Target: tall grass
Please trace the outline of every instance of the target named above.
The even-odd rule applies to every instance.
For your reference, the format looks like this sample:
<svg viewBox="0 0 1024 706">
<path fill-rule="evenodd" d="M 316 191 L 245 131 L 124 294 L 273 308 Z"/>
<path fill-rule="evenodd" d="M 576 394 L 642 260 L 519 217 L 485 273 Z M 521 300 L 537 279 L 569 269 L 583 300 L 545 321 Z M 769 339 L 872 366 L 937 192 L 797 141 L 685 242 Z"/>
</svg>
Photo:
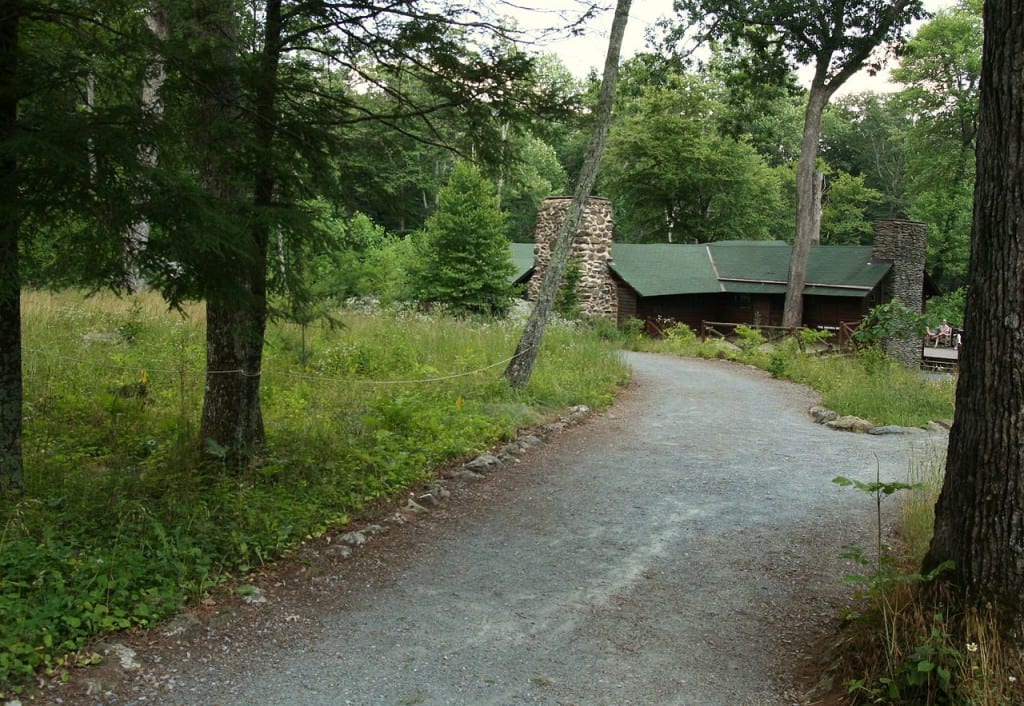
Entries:
<svg viewBox="0 0 1024 706">
<path fill-rule="evenodd" d="M 925 426 L 929 421 L 952 418 L 955 394 L 954 376 L 930 377 L 921 371 L 899 365 L 878 352 L 869 350 L 853 355 L 815 355 L 802 352 L 798 338 L 791 337 L 771 346 L 762 345 L 765 341 L 752 329 L 743 330 L 737 346 L 718 340 L 701 341 L 687 327 L 680 325 L 668 331 L 664 339 L 635 341 L 634 346 L 647 350 L 685 356 L 728 359 L 766 369 L 776 376 L 808 385 L 820 393 L 823 404 L 841 415 L 856 415 L 880 425 Z"/>
<path fill-rule="evenodd" d="M 416 314 L 339 312 L 340 326 L 273 325 L 268 332 L 261 389 L 268 440 L 267 454 L 245 471 L 229 474 L 203 453 L 198 431 L 204 380 L 204 313 L 201 305 L 173 313 L 157 297 L 120 298 L 29 292 L 24 298 L 24 340 L 26 492 L 21 500 L 0 499 L 0 693 L 18 690 L 36 669 L 63 669 L 75 663 L 92 634 L 153 622 L 226 578 L 268 562 L 309 535 L 317 535 L 430 476 L 437 465 L 476 453 L 569 404 L 605 405 L 628 374 L 620 358 L 584 330 L 563 326 L 548 330 L 531 386 L 522 394 L 508 390 L 499 377 L 520 333 L 514 324 L 462 321 Z"/>
<path fill-rule="evenodd" d="M 952 419 L 955 396 L 955 380 L 953 376 L 930 377 L 921 371 L 904 367 L 872 351 L 852 356 L 794 356 L 786 366 L 784 376 L 792 380 L 806 384 L 820 392 L 823 404 L 841 414 L 851 414 L 882 424 L 909 426 L 922 426 L 933 420 Z"/>
</svg>

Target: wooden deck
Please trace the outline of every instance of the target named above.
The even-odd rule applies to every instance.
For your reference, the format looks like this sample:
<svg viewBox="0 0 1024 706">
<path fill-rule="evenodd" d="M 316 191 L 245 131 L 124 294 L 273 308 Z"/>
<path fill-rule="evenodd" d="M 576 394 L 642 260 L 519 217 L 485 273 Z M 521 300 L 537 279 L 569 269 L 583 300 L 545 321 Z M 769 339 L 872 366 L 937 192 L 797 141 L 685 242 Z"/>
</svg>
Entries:
<svg viewBox="0 0 1024 706">
<path fill-rule="evenodd" d="M 958 363 L 958 349 L 954 347 L 944 347 L 922 346 L 922 368 L 932 370 L 956 370 Z"/>
</svg>

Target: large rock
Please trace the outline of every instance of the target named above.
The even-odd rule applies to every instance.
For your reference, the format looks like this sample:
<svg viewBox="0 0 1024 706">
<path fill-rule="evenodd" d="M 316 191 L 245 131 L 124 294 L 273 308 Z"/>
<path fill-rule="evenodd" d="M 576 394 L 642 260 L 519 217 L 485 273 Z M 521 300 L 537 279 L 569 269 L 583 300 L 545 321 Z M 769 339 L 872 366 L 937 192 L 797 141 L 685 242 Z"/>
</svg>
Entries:
<svg viewBox="0 0 1024 706">
<path fill-rule="evenodd" d="M 867 432 L 875 426 L 868 421 L 858 417 L 850 415 L 846 415 L 825 423 L 829 428 L 854 432 L 859 433 L 863 433 Z"/>
<path fill-rule="evenodd" d="M 894 425 L 886 425 L 882 426 L 874 427 L 868 430 L 868 434 L 879 435 L 899 435 L 911 433 L 915 429 Z"/>
<path fill-rule="evenodd" d="M 813 405 L 808 409 L 808 413 L 816 423 L 823 424 L 838 419 L 838 414 L 834 411 L 820 405 Z"/>
<path fill-rule="evenodd" d="M 468 470 L 478 473 L 484 473 L 495 468 L 501 464 L 500 459 L 493 455 L 489 454 L 483 454 L 466 463 L 464 467 Z"/>
</svg>

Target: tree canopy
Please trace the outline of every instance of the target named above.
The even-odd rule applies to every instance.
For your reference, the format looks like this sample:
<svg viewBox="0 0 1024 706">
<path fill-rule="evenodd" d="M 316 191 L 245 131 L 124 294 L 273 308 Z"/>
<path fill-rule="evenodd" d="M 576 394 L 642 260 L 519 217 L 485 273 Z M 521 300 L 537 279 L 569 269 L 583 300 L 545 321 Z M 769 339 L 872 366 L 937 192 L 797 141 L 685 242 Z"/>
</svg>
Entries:
<svg viewBox="0 0 1024 706">
<path fill-rule="evenodd" d="M 819 240 L 820 229 L 815 184 L 815 172 L 823 112 L 835 91 L 862 68 L 877 68 L 879 61 L 871 57 L 881 48 L 884 55 L 891 45 L 903 39 L 906 26 L 911 20 L 923 16 L 921 0 L 834 0 L 822 3 L 808 3 L 783 0 L 676 0 L 674 5 L 684 18 L 676 32 L 680 38 L 690 31 L 689 22 L 700 23 L 702 34 L 749 46 L 758 58 L 757 70 L 767 77 L 782 77 L 785 71 L 798 65 L 809 65 L 814 71 L 808 96 L 796 180 L 796 228 L 789 271 L 783 325 L 793 327 L 801 325 L 807 260 L 811 244 Z"/>
</svg>

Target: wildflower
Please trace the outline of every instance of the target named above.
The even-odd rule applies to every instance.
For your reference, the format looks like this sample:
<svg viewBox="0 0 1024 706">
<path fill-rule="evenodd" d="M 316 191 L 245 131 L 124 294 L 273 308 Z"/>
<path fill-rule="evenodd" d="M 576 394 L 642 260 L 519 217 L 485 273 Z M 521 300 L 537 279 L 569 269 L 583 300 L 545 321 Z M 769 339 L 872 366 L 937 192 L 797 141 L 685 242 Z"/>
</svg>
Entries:
<svg viewBox="0 0 1024 706">
<path fill-rule="evenodd" d="M 978 647 L 977 643 L 976 643 L 971 642 L 966 644 L 966 648 L 968 652 L 976 652 L 978 651 Z"/>
<path fill-rule="evenodd" d="M 1013 683 L 1017 682 L 1017 677 L 1012 675 L 1008 677 L 1008 678 L 1011 683 Z"/>
</svg>

